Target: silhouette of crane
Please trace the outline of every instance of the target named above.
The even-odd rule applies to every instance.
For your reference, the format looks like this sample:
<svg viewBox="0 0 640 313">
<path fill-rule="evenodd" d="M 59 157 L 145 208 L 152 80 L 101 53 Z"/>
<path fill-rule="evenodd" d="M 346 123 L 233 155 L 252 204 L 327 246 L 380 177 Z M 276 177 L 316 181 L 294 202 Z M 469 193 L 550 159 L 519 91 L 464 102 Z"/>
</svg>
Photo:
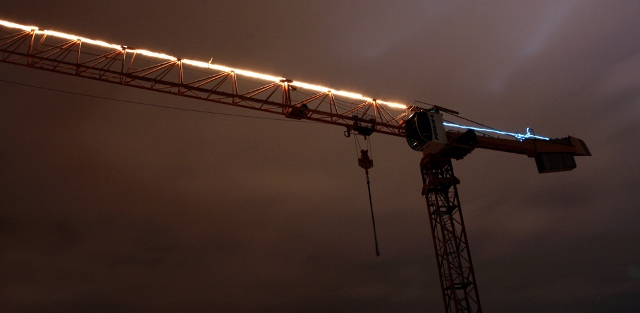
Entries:
<svg viewBox="0 0 640 313">
<path fill-rule="evenodd" d="M 551 139 L 534 135 L 528 130 L 526 134 L 513 134 L 480 127 L 466 127 L 444 121 L 443 114 L 458 116 L 458 112 L 434 105 L 426 107 L 407 105 L 368 98 L 358 94 L 305 83 L 279 77 L 213 64 L 212 59 L 206 62 L 178 58 L 145 50 L 17 24 L 0 20 L 0 25 L 14 32 L 0 39 L 0 61 L 5 63 L 185 97 L 281 115 L 287 118 L 312 121 L 346 127 L 345 136 L 370 136 L 375 133 L 405 138 L 412 149 L 422 152 L 420 166 L 423 184 L 422 194 L 426 199 L 445 312 L 482 312 L 457 186 L 460 182 L 453 172 L 452 159 L 460 160 L 477 148 L 520 154 L 533 158 L 540 173 L 567 171 L 576 168 L 575 156 L 591 156 L 584 141 L 574 137 Z M 367 173 L 374 163 L 363 149 L 359 163 Z M 314 92 L 295 100 L 291 93 L 299 88 Z M 511 139 L 487 135 L 489 131 L 516 137 Z M 237 80 L 240 75 L 252 81 Z M 467 128 L 463 133 L 456 128 Z"/>
</svg>

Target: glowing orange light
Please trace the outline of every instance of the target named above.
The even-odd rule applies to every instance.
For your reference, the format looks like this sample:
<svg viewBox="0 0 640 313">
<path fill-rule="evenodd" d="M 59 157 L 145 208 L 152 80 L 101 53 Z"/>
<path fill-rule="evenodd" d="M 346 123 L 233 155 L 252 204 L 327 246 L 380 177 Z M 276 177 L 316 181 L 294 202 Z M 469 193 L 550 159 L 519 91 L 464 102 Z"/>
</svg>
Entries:
<svg viewBox="0 0 640 313">
<path fill-rule="evenodd" d="M 2 20 L 0 20 L 0 25 L 2 25 L 9 28 L 16 28 L 21 29 L 27 31 L 37 30 L 38 28 L 39 27 L 31 26 L 27 26 L 14 23 Z"/>
<path fill-rule="evenodd" d="M 6 21 L 0 20 L 0 25 L 11 28 L 16 28 L 28 31 L 34 31 L 39 34 L 44 34 L 51 36 L 62 38 L 119 50 L 123 50 L 123 46 L 109 43 L 100 40 L 96 40 L 50 30 L 39 30 L 39 28 L 34 26 L 26 26 Z M 237 74 L 253 78 L 274 82 L 281 82 L 284 78 L 230 67 L 199 61 L 186 59 L 182 59 L 181 63 L 193 66 L 227 72 L 233 72 Z M 339 90 L 317 85 L 294 81 L 290 85 L 310 90 L 321 92 L 329 92 L 335 95 L 365 101 L 373 101 L 373 99 L 357 93 Z M 177 61 L 177 58 L 163 53 L 159 53 L 141 49 L 128 48 L 125 50 L 135 52 L 146 56 L 173 61 Z M 377 100 L 378 103 L 397 109 L 407 109 L 406 105 L 400 103 Z"/>
<path fill-rule="evenodd" d="M 408 106 L 400 103 L 394 102 L 390 102 L 378 100 L 377 102 L 385 105 L 389 107 L 400 109 L 406 109 L 407 107 Z"/>
<path fill-rule="evenodd" d="M 337 90 L 322 86 L 316 85 L 295 81 L 289 84 L 291 85 L 299 87 L 320 92 L 331 92 L 332 94 L 350 98 L 366 101 L 370 101 L 373 99 L 362 96 L 364 95 L 351 92 Z"/>
<path fill-rule="evenodd" d="M 78 41 L 95 45 L 116 49 L 121 49 L 120 45 L 110 44 L 103 41 L 86 38 L 74 35 L 48 30 L 35 30 L 36 33 L 40 34 L 44 34 L 48 36 L 53 36 L 71 40 Z"/>
<path fill-rule="evenodd" d="M 136 53 L 151 57 L 175 61 L 177 58 L 166 54 L 153 52 L 148 50 L 140 49 L 135 49 L 131 48 L 133 49 L 128 49 L 128 51 L 135 51 Z"/>
</svg>

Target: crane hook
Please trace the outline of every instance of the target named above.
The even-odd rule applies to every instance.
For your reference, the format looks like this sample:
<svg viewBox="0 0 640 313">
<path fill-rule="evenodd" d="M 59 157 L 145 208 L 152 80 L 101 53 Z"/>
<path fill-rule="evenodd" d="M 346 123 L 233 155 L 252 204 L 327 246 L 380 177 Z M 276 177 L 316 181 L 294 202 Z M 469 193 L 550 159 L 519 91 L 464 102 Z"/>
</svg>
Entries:
<svg viewBox="0 0 640 313">
<path fill-rule="evenodd" d="M 361 155 L 358 161 L 359 166 L 366 170 L 367 176 L 368 174 L 368 169 L 372 168 L 373 166 L 373 162 L 371 158 L 370 158 L 368 154 L 368 150 L 361 149 L 360 153 Z"/>
</svg>

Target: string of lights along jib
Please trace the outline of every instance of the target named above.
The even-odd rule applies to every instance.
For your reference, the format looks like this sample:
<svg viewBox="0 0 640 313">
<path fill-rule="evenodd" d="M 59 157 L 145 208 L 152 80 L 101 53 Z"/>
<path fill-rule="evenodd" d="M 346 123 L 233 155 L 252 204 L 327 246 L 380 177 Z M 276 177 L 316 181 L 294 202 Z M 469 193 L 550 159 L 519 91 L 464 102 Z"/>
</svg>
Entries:
<svg viewBox="0 0 640 313">
<path fill-rule="evenodd" d="M 461 117 L 459 113 L 439 106 L 416 102 L 407 105 L 396 101 L 387 101 L 364 96 L 358 93 L 336 89 L 242 69 L 238 69 L 209 62 L 181 58 L 132 46 L 115 44 L 56 31 L 0 20 L 0 61 L 4 63 L 142 89 L 270 113 L 293 119 L 311 121 L 345 127 L 345 136 L 367 139 L 375 134 L 388 135 L 405 138 L 410 148 L 421 153 L 422 194 L 426 202 L 445 312 L 482 312 L 458 191 L 459 180 L 453 173 L 452 160 L 460 160 L 477 148 L 525 155 L 534 159 L 539 173 L 568 171 L 576 168 L 575 156 L 591 156 L 584 141 L 571 136 L 553 139 L 535 135 L 529 128 L 524 134 L 501 131 Z M 358 164 L 365 169 L 369 186 L 368 171 L 374 166 L 366 147 L 360 147 Z M 453 119 L 474 123 L 470 125 L 445 119 L 445 114 Z M 371 214 L 373 220 L 373 208 L 370 197 Z"/>
</svg>

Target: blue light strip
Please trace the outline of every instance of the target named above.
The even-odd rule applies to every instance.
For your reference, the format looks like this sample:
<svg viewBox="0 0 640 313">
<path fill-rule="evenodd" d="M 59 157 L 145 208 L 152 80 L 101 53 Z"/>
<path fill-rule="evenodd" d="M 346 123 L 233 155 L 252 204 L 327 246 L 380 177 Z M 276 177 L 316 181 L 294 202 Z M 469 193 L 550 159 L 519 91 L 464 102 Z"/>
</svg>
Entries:
<svg viewBox="0 0 640 313">
<path fill-rule="evenodd" d="M 535 135 L 531 131 L 529 127 L 526 134 L 514 133 L 507 132 L 491 129 L 482 128 L 467 126 L 446 122 L 442 123 L 446 126 L 459 128 L 468 129 L 484 132 L 491 132 L 514 137 L 520 141 L 527 139 L 532 139 L 549 140 L 549 138 Z"/>
</svg>

